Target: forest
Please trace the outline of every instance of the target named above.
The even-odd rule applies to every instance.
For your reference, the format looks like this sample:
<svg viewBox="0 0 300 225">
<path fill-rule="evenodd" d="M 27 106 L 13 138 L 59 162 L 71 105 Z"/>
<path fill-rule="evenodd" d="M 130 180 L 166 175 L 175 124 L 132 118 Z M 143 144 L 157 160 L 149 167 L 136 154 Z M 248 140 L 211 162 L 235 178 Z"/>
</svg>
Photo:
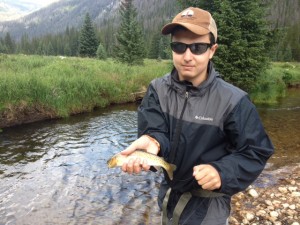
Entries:
<svg viewBox="0 0 300 225">
<path fill-rule="evenodd" d="M 60 32 L 47 33 L 45 29 L 43 35 L 35 35 L 31 31 L 27 33 L 19 33 L 17 37 L 13 36 L 10 32 L 6 32 L 1 35 L 0 42 L 0 53 L 13 54 L 61 55 L 66 56 L 80 56 L 79 51 L 80 33 L 85 20 L 82 14 L 80 22 L 81 26 L 70 25 L 69 18 L 64 21 L 60 21 Z M 284 0 L 267 0 L 268 5 L 266 9 L 265 17 L 268 22 L 269 36 L 269 45 L 268 49 L 269 55 L 272 61 L 300 61 L 300 19 L 299 15 L 300 1 L 296 0 L 282 1 Z M 170 57 L 168 46 L 169 39 L 161 36 L 160 31 L 162 25 L 172 18 L 181 6 L 173 1 L 169 0 L 160 1 L 153 5 L 153 1 L 134 1 L 134 4 L 137 9 L 137 20 L 142 29 L 142 38 L 144 39 L 145 51 L 145 57 L 154 59 L 159 58 L 165 59 Z M 95 10 L 90 12 L 98 43 L 103 45 L 108 57 L 113 57 L 114 47 L 117 41 L 116 37 L 120 24 L 120 14 L 118 10 L 111 15 L 100 20 L 95 19 L 96 15 Z M 48 24 L 43 27 L 48 27 L 53 28 Z M 196 2 L 206 2 L 204 1 L 193 1 Z M 65 27 L 62 26 L 65 22 Z M 95 9 L 96 6 L 92 5 Z M 102 5 L 97 7 L 103 7 Z"/>
</svg>

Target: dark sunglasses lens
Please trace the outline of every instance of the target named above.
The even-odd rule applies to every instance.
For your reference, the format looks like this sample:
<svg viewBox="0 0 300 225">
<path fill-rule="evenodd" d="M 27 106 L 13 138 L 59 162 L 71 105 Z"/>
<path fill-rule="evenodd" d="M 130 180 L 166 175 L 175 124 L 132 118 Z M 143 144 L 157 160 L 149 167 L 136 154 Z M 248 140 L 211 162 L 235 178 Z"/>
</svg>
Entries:
<svg viewBox="0 0 300 225">
<path fill-rule="evenodd" d="M 208 47 L 210 47 L 206 44 L 200 43 L 196 43 L 191 45 L 190 44 L 190 49 L 192 53 L 198 55 L 202 54 L 206 52 Z"/>
<path fill-rule="evenodd" d="M 185 52 L 187 47 L 186 44 L 182 43 L 171 43 L 171 49 L 175 52 L 179 54 L 181 54 Z"/>
</svg>

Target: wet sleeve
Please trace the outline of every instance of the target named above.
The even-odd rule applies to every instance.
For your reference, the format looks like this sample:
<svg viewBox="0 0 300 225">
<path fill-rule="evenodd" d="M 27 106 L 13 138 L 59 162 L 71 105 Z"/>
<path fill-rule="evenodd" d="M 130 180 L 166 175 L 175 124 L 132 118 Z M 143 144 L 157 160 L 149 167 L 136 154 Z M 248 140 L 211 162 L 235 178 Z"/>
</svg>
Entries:
<svg viewBox="0 0 300 225">
<path fill-rule="evenodd" d="M 222 181 L 220 192 L 231 195 L 244 190 L 257 178 L 264 168 L 269 157 L 273 154 L 274 150 L 273 146 L 268 136 L 265 131 L 256 109 L 247 96 L 246 96 L 239 101 L 239 102 L 228 116 L 224 124 L 224 130 L 229 140 L 229 143 L 227 147 L 228 155 L 217 161 L 210 163 L 219 171 Z"/>
<path fill-rule="evenodd" d="M 150 84 L 148 88 L 147 92 L 143 99 L 141 104 L 138 108 L 138 136 L 143 136 L 141 135 L 147 134 L 156 139 L 160 144 L 161 149 L 159 153 L 160 156 L 165 156 L 168 151 L 169 151 L 170 145 L 168 137 L 168 123 L 166 118 L 161 108 L 158 96 L 152 84 Z"/>
</svg>

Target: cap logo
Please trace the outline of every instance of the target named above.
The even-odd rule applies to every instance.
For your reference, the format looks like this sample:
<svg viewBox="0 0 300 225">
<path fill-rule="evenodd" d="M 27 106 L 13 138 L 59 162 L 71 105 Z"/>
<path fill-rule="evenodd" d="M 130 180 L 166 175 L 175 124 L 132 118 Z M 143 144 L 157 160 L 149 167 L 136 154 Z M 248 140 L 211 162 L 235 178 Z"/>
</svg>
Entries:
<svg viewBox="0 0 300 225">
<path fill-rule="evenodd" d="M 189 10 L 184 11 L 181 16 L 182 17 L 191 17 L 195 14 L 194 13 L 191 9 L 187 9 Z"/>
</svg>

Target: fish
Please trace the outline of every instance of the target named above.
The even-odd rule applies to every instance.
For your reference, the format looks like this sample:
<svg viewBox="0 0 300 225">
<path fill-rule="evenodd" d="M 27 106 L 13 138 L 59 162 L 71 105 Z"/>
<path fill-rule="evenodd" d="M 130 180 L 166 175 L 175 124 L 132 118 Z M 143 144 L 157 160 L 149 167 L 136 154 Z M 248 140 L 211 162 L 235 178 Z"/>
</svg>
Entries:
<svg viewBox="0 0 300 225">
<path fill-rule="evenodd" d="M 119 166 L 119 167 L 123 165 L 123 163 L 127 163 L 130 159 L 134 159 L 139 158 L 142 160 L 146 160 L 149 166 L 160 167 L 164 169 L 167 173 L 170 180 L 174 179 L 173 178 L 173 173 L 176 169 L 176 165 L 166 162 L 163 158 L 158 156 L 154 154 L 152 154 L 142 150 L 137 150 L 135 151 L 129 155 L 123 155 L 120 153 L 118 153 L 111 157 L 107 162 L 107 164 L 109 168 L 113 168 Z"/>
</svg>

